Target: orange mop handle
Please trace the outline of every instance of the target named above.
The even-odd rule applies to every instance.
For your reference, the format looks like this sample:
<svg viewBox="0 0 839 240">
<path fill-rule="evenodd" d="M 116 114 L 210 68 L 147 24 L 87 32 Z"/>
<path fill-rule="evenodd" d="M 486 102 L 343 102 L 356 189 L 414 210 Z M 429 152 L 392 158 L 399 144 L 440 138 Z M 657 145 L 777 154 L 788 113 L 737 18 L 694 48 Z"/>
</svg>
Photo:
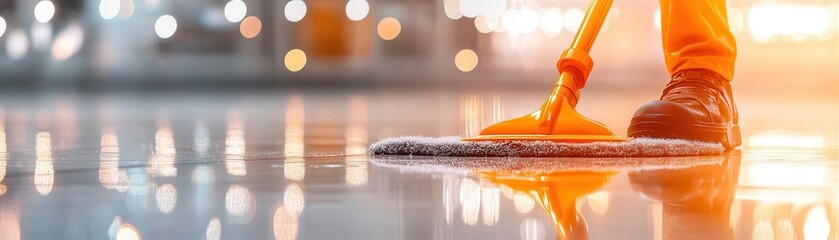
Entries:
<svg viewBox="0 0 839 240">
<path fill-rule="evenodd" d="M 592 0 L 586 14 L 581 23 L 580 27 L 575 36 L 570 48 L 564 52 L 557 64 L 558 72 L 576 76 L 573 78 L 577 89 L 582 89 L 585 85 L 589 75 L 593 67 L 593 60 L 588 54 L 607 16 L 609 10 L 613 1 L 611 0 Z M 577 71 L 575 72 L 566 72 L 568 71 Z"/>
</svg>

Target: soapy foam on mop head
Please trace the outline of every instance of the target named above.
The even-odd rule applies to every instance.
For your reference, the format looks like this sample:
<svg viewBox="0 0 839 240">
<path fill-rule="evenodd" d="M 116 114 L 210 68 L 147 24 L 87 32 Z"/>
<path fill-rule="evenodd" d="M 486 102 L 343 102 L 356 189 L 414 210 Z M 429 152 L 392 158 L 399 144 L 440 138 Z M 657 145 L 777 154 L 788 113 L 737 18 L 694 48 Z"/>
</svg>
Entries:
<svg viewBox="0 0 839 240">
<path fill-rule="evenodd" d="M 580 143 L 541 141 L 507 141 L 499 142 L 493 141 L 467 142 L 456 136 L 435 138 L 418 136 L 400 136 L 379 141 L 370 146 L 369 152 L 374 155 L 409 155 L 479 157 L 652 157 L 718 155 L 724 152 L 724 147 L 719 143 L 704 142 L 676 139 L 637 138 L 622 142 L 598 142 Z"/>
</svg>

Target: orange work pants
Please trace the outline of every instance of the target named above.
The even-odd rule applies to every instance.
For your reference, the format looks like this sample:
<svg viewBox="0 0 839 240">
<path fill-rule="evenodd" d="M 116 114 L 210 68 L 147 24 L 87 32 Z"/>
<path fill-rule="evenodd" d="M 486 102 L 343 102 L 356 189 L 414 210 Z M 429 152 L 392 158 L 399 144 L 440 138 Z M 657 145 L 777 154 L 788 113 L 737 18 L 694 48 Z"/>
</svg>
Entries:
<svg viewBox="0 0 839 240">
<path fill-rule="evenodd" d="M 725 0 L 659 0 L 661 11 L 661 17 L 662 39 L 666 65 L 671 75 L 686 69 L 708 69 L 714 71 L 730 81 L 734 77 L 734 63 L 736 56 L 736 45 L 734 37 L 729 28 Z"/>
</svg>

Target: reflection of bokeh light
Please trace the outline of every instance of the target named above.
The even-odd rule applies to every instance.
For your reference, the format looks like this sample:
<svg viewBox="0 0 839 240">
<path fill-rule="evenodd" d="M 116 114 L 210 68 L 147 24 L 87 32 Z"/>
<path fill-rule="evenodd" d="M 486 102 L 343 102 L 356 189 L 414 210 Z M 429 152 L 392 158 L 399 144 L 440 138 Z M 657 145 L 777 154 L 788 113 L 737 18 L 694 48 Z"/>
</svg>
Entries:
<svg viewBox="0 0 839 240">
<path fill-rule="evenodd" d="M 478 15 L 474 20 L 474 24 L 477 30 L 482 33 L 490 33 L 495 30 L 498 26 L 498 19 L 496 18 L 488 18 L 483 15 Z"/>
<path fill-rule="evenodd" d="M 176 32 L 177 28 L 177 21 L 173 16 L 169 15 L 165 15 L 160 17 L 159 17 L 155 23 L 155 31 L 158 36 L 163 39 L 166 39 L 172 36 Z"/>
<path fill-rule="evenodd" d="M 564 26 L 567 31 L 574 33 L 576 33 L 582 22 L 584 15 L 583 11 L 577 8 L 570 8 L 565 12 L 564 19 Z"/>
<path fill-rule="evenodd" d="M 131 224 L 127 223 L 120 224 L 120 225 L 116 235 L 116 240 L 141 240 L 142 238 L 137 228 Z"/>
<path fill-rule="evenodd" d="M 480 211 L 481 203 L 481 190 L 479 185 L 476 181 L 472 179 L 467 178 L 461 181 L 459 195 L 459 200 L 461 207 L 461 214 L 462 220 L 465 224 L 473 226 L 477 224 Z"/>
<path fill-rule="evenodd" d="M 284 59 L 284 63 L 287 69 L 292 72 L 297 72 L 303 69 L 307 62 L 307 58 L 305 52 L 299 49 L 292 49 L 286 54 Z M 300 0 L 293 0 L 298 1 Z"/>
<path fill-rule="evenodd" d="M 746 141 L 746 145 L 751 148 L 785 148 L 808 149 L 822 149 L 827 147 L 826 141 L 822 135 L 816 134 L 787 133 L 779 132 L 765 132 L 763 133 L 754 134 L 749 136 Z"/>
<path fill-rule="evenodd" d="M 460 0 L 459 3 L 460 3 L 459 8 L 463 16 L 471 18 L 476 17 L 481 11 L 481 9 L 484 3 L 482 0 Z"/>
<path fill-rule="evenodd" d="M 120 0 L 101 0 L 99 6 L 99 12 L 102 17 L 103 18 L 107 20 L 107 19 L 111 19 L 117 16 L 120 12 L 121 8 L 121 4 Z"/>
<path fill-rule="evenodd" d="M 177 191 L 175 187 L 171 184 L 165 184 L 157 188 L 155 195 L 156 204 L 159 211 L 163 213 L 171 213 L 174 209 L 177 203 Z"/>
<path fill-rule="evenodd" d="M 369 11 L 369 3 L 365 0 L 349 0 L 346 5 L 345 11 L 348 18 L 353 21 L 359 21 L 363 19 L 368 15 Z"/>
<path fill-rule="evenodd" d="M 599 215 L 604 215 L 608 210 L 610 203 L 610 193 L 605 191 L 600 191 L 586 196 L 587 202 L 589 206 L 592 211 Z"/>
<path fill-rule="evenodd" d="M 253 38 L 257 36 L 261 31 L 262 27 L 262 24 L 259 18 L 254 16 L 250 16 L 242 20 L 242 21 L 240 25 L 240 32 L 244 38 Z"/>
<path fill-rule="evenodd" d="M 2 37 L 6 31 L 7 27 L 7 24 L 5 20 L 1 15 L 0 17 L 0 37 Z"/>
<path fill-rule="evenodd" d="M 200 154 L 204 154 L 209 148 L 210 142 L 209 131 L 206 124 L 203 120 L 198 120 L 195 126 L 195 130 L 193 138 L 193 144 L 194 150 Z"/>
<path fill-rule="evenodd" d="M 193 183 L 200 184 L 209 184 L 214 182 L 215 180 L 215 173 L 213 168 L 209 166 L 203 165 L 196 167 L 193 171 L 191 177 Z"/>
<path fill-rule="evenodd" d="M 111 239 L 115 239 L 117 234 L 119 230 L 119 226 L 122 224 L 122 220 L 120 216 L 118 215 L 117 215 L 111 223 L 108 228 L 108 238 Z"/>
<path fill-rule="evenodd" d="M 770 187 L 774 188 L 783 187 L 791 187 L 795 188 L 806 187 L 808 188 L 825 186 L 829 175 L 826 165 L 812 164 L 798 164 L 794 165 L 788 164 L 780 164 L 772 162 L 755 162 L 743 163 L 744 171 L 740 185 L 754 187 Z M 779 197 L 789 199 L 794 199 L 798 196 L 790 196 L 787 194 L 781 194 L 774 197 Z M 746 198 L 755 197 L 747 194 L 741 194 L 740 198 Z M 785 176 L 783 179 L 777 176 Z"/>
<path fill-rule="evenodd" d="M 458 202 L 458 197 L 460 196 L 455 196 L 458 187 L 458 183 L 457 178 L 447 175 L 443 177 L 443 190 L 442 195 L 443 209 L 446 222 L 447 225 L 451 225 L 453 218 L 455 209 Z"/>
<path fill-rule="evenodd" d="M 177 170 L 174 164 L 176 155 L 176 152 L 173 133 L 169 123 L 165 118 L 160 118 L 155 136 L 155 143 L 154 152 L 151 157 L 148 169 L 148 173 L 158 176 L 172 177 L 177 175 Z"/>
<path fill-rule="evenodd" d="M 481 195 L 482 223 L 488 226 L 492 226 L 499 221 L 500 203 L 500 190 L 497 188 L 482 188 L 481 191 Z"/>
<path fill-rule="evenodd" d="M 401 30 L 401 26 L 400 22 L 396 19 L 392 17 L 388 17 L 383 19 L 378 23 L 377 30 L 379 37 L 385 40 L 392 40 L 396 38 L 400 34 Z"/>
<path fill-rule="evenodd" d="M 246 16 L 247 12 L 247 8 L 246 4 L 241 0 L 232 0 L 225 4 L 224 11 L 224 15 L 226 20 L 232 23 L 240 22 Z"/>
<path fill-rule="evenodd" d="M 0 108 L 0 183 L 2 183 L 4 179 L 6 174 L 7 160 L 7 145 L 6 141 L 5 120 L 5 110 L 2 108 Z"/>
<path fill-rule="evenodd" d="M 118 159 L 119 161 L 119 149 L 117 136 L 111 128 L 105 128 L 103 130 L 100 142 L 101 147 L 100 150 L 100 158 L 99 181 L 105 188 L 114 189 L 119 178 Z"/>
<path fill-rule="evenodd" d="M 362 186 L 367 184 L 368 178 L 366 158 L 362 156 L 347 156 L 347 162 L 354 162 L 353 165 L 348 165 L 346 169 L 345 180 L 348 186 Z"/>
<path fill-rule="evenodd" d="M 4 204 L 0 206 L 0 231 L 0 239 L 21 239 L 20 216 L 20 211 L 17 206 L 13 206 L 13 204 Z"/>
<path fill-rule="evenodd" d="M 35 18 L 38 22 L 45 23 L 46 23 L 52 19 L 55 13 L 55 7 L 54 5 L 51 1 L 45 0 L 37 3 L 34 8 L 34 14 Z"/>
<path fill-rule="evenodd" d="M 546 235 L 546 229 L 544 224 L 542 221 L 535 219 L 525 219 L 520 226 L 519 232 L 521 240 L 541 240 L 545 239 Z"/>
<path fill-rule="evenodd" d="M 225 208 L 227 213 L 232 216 L 237 217 L 248 217 L 255 206 L 253 206 L 255 203 L 255 199 L 251 192 L 246 188 L 240 185 L 234 184 L 229 187 L 225 196 Z"/>
<path fill-rule="evenodd" d="M 557 36 L 561 31 L 563 27 L 564 21 L 563 15 L 561 14 L 559 9 L 555 9 L 551 8 L 544 11 L 541 16 L 541 20 L 540 27 L 544 34 L 548 36 Z"/>
<path fill-rule="evenodd" d="M 828 239 L 830 232 L 831 225 L 828 219 L 827 212 L 823 206 L 817 206 L 810 209 L 807 214 L 804 223 L 803 230 L 804 240 L 819 239 Z"/>
<path fill-rule="evenodd" d="M 233 176 L 243 176 L 247 174 L 246 163 L 245 165 L 244 156 L 246 149 L 243 126 L 243 122 L 239 113 L 231 111 L 228 115 L 227 131 L 225 141 L 225 166 L 228 173 Z"/>
<path fill-rule="evenodd" d="M 445 0 L 444 5 L 444 10 L 447 17 L 454 20 L 459 19 L 464 16 L 460 10 L 460 0 Z"/>
<path fill-rule="evenodd" d="M 519 213 L 529 213 L 534 208 L 535 204 L 535 200 L 529 194 L 522 192 L 515 192 L 513 196 L 513 199 L 514 205 L 516 209 Z"/>
<path fill-rule="evenodd" d="M 298 181 L 302 180 L 305 176 L 305 163 L 303 158 L 298 158 L 289 158 L 285 160 L 284 167 L 284 177 L 289 180 Z"/>
<path fill-rule="evenodd" d="M 455 65 L 460 71 L 465 72 L 469 72 L 473 70 L 477 66 L 478 62 L 478 57 L 476 53 L 470 49 L 463 49 L 456 54 L 455 59 Z"/>
<path fill-rule="evenodd" d="M 205 232 L 206 238 L 206 240 L 219 240 L 221 236 L 221 227 L 219 218 L 215 217 L 210 220 L 210 221 L 207 226 L 207 228 Z"/>
<path fill-rule="evenodd" d="M 64 60 L 69 58 L 78 52 L 81 48 L 83 44 L 84 38 L 84 32 L 80 24 L 70 24 L 63 30 L 58 34 L 53 43 L 51 50 L 52 55 L 54 59 L 60 60 Z"/>
<path fill-rule="evenodd" d="M 297 22 L 303 19 L 307 12 L 307 7 L 305 3 L 301 0 L 291 0 L 285 5 L 284 12 L 286 19 L 291 22 Z"/>
<path fill-rule="evenodd" d="M 51 140 L 50 133 L 46 132 L 39 132 L 36 136 L 36 158 L 35 165 L 34 182 L 36 189 L 41 195 L 46 196 L 52 191 L 54 182 L 54 170 Z"/>
<path fill-rule="evenodd" d="M 303 190 L 299 185 L 295 183 L 290 183 L 286 188 L 284 192 L 283 198 L 283 202 L 287 209 L 296 216 L 300 216 L 305 206 L 305 194 Z"/>
<path fill-rule="evenodd" d="M 27 35 L 23 31 L 19 30 L 13 30 L 9 32 L 6 41 L 6 52 L 9 58 L 13 59 L 13 60 L 22 58 L 28 52 L 29 48 L 29 41 Z"/>
<path fill-rule="evenodd" d="M 285 118 L 284 155 L 287 157 L 300 157 L 304 156 L 305 146 L 304 142 L 305 132 L 304 126 L 305 122 L 305 111 L 302 98 L 296 95 L 289 98 Z"/>
<path fill-rule="evenodd" d="M 752 234 L 752 238 L 753 240 L 757 240 L 774 239 L 774 237 L 773 228 L 770 222 L 763 220 L 765 221 L 761 221 L 754 225 L 753 231 Z"/>
<path fill-rule="evenodd" d="M 117 181 L 114 187 L 117 191 L 121 192 L 125 192 L 128 190 L 129 186 L 129 178 L 126 170 L 120 170 L 118 176 Z"/>
<path fill-rule="evenodd" d="M 280 207 L 275 210 L 273 218 L 273 228 L 274 236 L 276 240 L 292 240 L 297 239 L 298 230 L 299 224 L 297 216 L 291 213 L 284 207 Z"/>
</svg>

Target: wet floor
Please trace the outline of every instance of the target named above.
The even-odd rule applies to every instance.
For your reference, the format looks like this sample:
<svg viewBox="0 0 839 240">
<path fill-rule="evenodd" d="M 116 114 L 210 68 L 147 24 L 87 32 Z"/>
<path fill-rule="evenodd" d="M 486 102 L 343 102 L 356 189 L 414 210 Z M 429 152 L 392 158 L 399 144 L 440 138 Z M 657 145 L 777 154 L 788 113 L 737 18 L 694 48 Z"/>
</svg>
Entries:
<svg viewBox="0 0 839 240">
<path fill-rule="evenodd" d="M 839 103 L 833 95 L 799 97 L 792 102 L 777 95 L 744 91 L 739 96 L 745 146 L 720 156 L 679 158 L 595 159 L 535 159 L 399 157 L 370 157 L 365 151 L 371 143 L 390 136 L 407 135 L 445 136 L 474 134 L 487 124 L 533 110 L 545 93 L 521 90 L 503 94 L 488 90 L 382 90 L 284 91 L 243 94 L 237 93 L 5 94 L 0 101 L 0 239 L 560 239 L 821 239 L 836 236 L 839 160 Z M 580 106 L 580 111 L 607 124 L 622 136 L 635 107 L 655 96 L 655 91 L 625 95 L 604 90 L 587 94 Z M 514 160 L 528 164 L 504 164 Z"/>
</svg>

